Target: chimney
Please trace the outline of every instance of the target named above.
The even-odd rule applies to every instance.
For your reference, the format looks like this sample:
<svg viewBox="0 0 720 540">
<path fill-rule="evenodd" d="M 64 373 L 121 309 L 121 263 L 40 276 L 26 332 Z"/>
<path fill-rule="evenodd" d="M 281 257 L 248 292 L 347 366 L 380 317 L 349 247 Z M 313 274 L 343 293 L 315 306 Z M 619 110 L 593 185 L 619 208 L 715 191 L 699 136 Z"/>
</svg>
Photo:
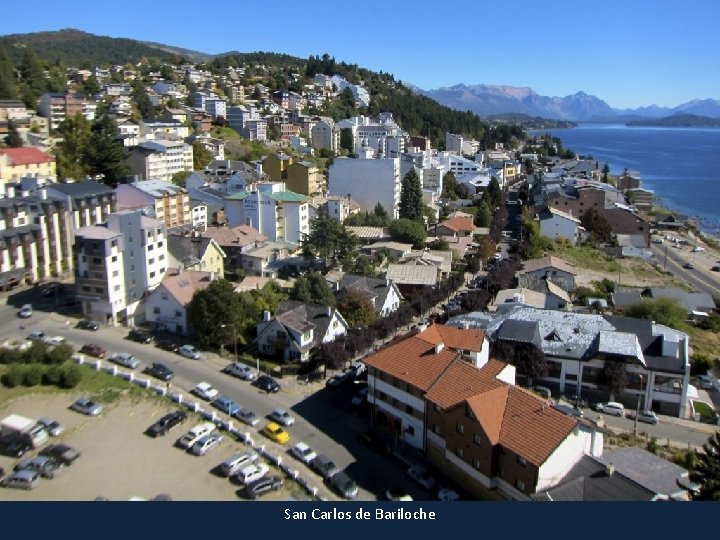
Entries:
<svg viewBox="0 0 720 540">
<path fill-rule="evenodd" d="M 607 476 L 609 477 L 613 476 L 613 475 L 615 471 L 615 466 L 611 463 L 609 464 L 608 464 L 605 471 Z"/>
<path fill-rule="evenodd" d="M 463 322 L 463 329 L 465 330 L 469 330 L 470 326 L 470 323 L 468 321 L 464 321 L 466 322 Z"/>
<path fill-rule="evenodd" d="M 266 310 L 264 310 L 263 313 L 263 321 L 265 322 L 269 322 L 271 319 L 271 315 L 270 311 Z"/>
<path fill-rule="evenodd" d="M 439 354 L 443 349 L 444 347 L 444 343 L 441 342 L 441 343 L 436 344 L 434 348 L 435 352 L 435 354 Z"/>
</svg>

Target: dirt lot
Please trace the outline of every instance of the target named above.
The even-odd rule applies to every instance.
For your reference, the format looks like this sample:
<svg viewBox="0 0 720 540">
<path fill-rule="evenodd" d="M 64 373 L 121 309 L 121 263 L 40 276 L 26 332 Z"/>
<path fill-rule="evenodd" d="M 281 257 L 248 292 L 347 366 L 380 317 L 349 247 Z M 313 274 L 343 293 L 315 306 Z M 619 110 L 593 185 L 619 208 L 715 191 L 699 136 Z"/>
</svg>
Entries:
<svg viewBox="0 0 720 540">
<path fill-rule="evenodd" d="M 236 493 L 240 486 L 211 472 L 218 464 L 231 455 L 246 448 L 243 444 L 226 436 L 222 444 L 207 456 L 197 457 L 174 446 L 175 440 L 201 420 L 192 416 L 186 424 L 174 428 L 169 435 L 155 439 L 146 436 L 143 431 L 154 421 L 172 409 L 172 405 L 161 400 L 146 399 L 141 401 L 121 400 L 105 407 L 101 416 L 97 418 L 84 416 L 67 409 L 73 398 L 65 394 L 44 394 L 24 397 L 4 404 L 0 409 L 0 419 L 14 412 L 34 419 L 50 415 L 66 427 L 64 435 L 49 442 L 62 442 L 73 446 L 82 452 L 82 456 L 56 479 L 43 479 L 36 489 L 27 492 L 15 489 L 0 489 L 0 500 L 92 500 L 101 496 L 113 500 L 127 500 L 134 496 L 149 499 L 159 494 L 169 494 L 173 500 L 202 501 L 241 500 Z M 288 479 L 282 491 L 266 495 L 263 500 L 305 499 L 304 491 Z M 16 460 L 0 455 L 0 467 L 10 472 Z"/>
</svg>

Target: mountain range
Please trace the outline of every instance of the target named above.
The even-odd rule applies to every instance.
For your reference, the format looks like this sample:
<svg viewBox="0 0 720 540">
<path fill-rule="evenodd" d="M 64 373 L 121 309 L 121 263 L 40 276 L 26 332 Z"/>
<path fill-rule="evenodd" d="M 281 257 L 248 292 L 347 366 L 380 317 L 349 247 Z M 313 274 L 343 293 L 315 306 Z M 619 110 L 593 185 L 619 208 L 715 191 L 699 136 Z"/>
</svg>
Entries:
<svg viewBox="0 0 720 540">
<path fill-rule="evenodd" d="M 545 118 L 574 121 L 625 122 L 647 118 L 660 118 L 682 113 L 716 118 L 720 118 L 720 100 L 708 99 L 690 101 L 672 108 L 654 105 L 632 109 L 615 109 L 599 98 L 581 91 L 565 97 L 553 97 L 543 96 L 528 87 L 518 87 L 480 84 L 476 85 L 457 84 L 432 90 L 425 90 L 412 86 L 413 91 L 454 109 L 473 112 L 483 117 L 504 113 L 520 113 Z"/>
</svg>

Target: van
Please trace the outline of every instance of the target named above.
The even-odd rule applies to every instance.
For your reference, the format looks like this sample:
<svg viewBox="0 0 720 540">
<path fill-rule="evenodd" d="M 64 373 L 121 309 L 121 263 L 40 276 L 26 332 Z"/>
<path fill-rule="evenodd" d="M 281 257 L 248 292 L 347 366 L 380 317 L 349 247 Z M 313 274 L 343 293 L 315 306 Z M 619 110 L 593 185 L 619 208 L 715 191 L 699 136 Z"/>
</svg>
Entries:
<svg viewBox="0 0 720 540">
<path fill-rule="evenodd" d="M 621 403 L 615 402 L 609 402 L 604 404 L 602 408 L 602 412 L 612 415 L 620 417 L 625 417 L 625 411 L 624 407 Z"/>
<path fill-rule="evenodd" d="M 216 429 L 216 425 L 211 422 L 204 422 L 194 427 L 186 434 L 181 437 L 177 442 L 178 445 L 183 448 L 190 448 L 201 438 L 212 433 Z"/>
</svg>

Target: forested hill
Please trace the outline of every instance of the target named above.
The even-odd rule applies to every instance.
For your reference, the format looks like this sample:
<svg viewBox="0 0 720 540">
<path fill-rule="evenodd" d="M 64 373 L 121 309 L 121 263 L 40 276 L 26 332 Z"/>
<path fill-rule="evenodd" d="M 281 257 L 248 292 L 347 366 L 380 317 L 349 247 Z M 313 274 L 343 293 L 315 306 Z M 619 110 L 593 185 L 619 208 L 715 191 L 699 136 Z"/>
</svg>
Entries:
<svg viewBox="0 0 720 540">
<path fill-rule="evenodd" d="M 20 62 L 27 47 L 33 49 L 40 59 L 50 64 L 62 63 L 67 66 L 84 68 L 110 64 L 123 64 L 151 57 L 163 61 L 171 61 L 178 58 L 176 54 L 130 39 L 99 36 L 73 29 L 66 29 L 58 31 L 9 35 L 0 37 L 0 44 L 14 63 Z"/>
<path fill-rule="evenodd" d="M 720 119 L 690 114 L 676 114 L 668 117 L 656 119 L 644 119 L 628 122 L 626 126 L 661 127 L 720 127 Z"/>
</svg>

